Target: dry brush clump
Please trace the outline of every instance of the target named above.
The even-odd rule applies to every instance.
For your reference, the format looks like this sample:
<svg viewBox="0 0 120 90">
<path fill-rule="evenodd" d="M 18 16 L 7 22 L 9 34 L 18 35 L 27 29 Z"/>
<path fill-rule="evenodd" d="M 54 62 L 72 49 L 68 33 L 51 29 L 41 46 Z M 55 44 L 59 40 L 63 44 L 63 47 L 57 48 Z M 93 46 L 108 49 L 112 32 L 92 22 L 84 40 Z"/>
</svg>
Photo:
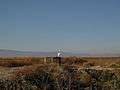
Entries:
<svg viewBox="0 0 120 90">
<path fill-rule="evenodd" d="M 30 65 L 43 63 L 43 59 L 45 58 L 39 57 L 15 57 L 13 58 L 0 58 L 0 66 L 7 67 L 16 67 L 29 66 Z"/>
<path fill-rule="evenodd" d="M 55 64 L 54 63 L 50 64 L 43 64 L 36 66 L 35 66 L 28 68 L 23 69 L 17 72 L 16 73 L 13 80 L 19 80 L 19 78 L 23 78 L 24 81 L 29 85 L 37 87 L 37 89 L 44 90 L 69 90 L 67 89 L 72 90 L 79 90 L 81 88 L 88 87 L 90 84 L 91 80 L 91 76 L 85 72 L 83 71 L 75 71 L 73 70 L 74 66 L 73 67 L 65 66 L 64 68 L 60 66 L 57 65 L 59 64 Z"/>
<path fill-rule="evenodd" d="M 25 66 L 32 65 L 32 62 L 27 61 L 23 60 L 7 60 L 3 61 L 0 61 L 0 66 L 7 67 L 18 67 Z"/>
<path fill-rule="evenodd" d="M 20 89 L 21 90 L 84 90 L 86 87 L 87 89 L 88 90 L 120 90 L 120 76 L 119 78 L 120 73 L 118 72 L 120 72 L 118 68 L 111 70 L 100 70 L 85 68 L 80 69 L 79 67 L 82 65 L 86 64 L 87 66 L 91 67 L 95 65 L 95 62 L 91 61 L 92 62 L 84 60 L 86 59 L 81 59 L 77 57 L 71 57 L 73 58 L 67 57 L 69 58 L 64 59 L 62 63 L 63 64 L 59 66 L 59 64 L 52 62 L 54 63 L 42 63 L 41 58 L 24 58 L 24 61 L 26 63 L 32 63 L 29 65 L 25 65 L 21 67 L 11 75 L 11 77 L 7 79 L 0 79 L 0 90 L 16 90 Z M 16 61 L 19 61 L 17 57 Z M 23 58 L 19 60 L 23 61 Z M 17 68 L 16 66 L 15 68 Z"/>
<path fill-rule="evenodd" d="M 94 62 L 85 62 L 83 65 L 83 67 L 89 68 L 96 65 L 95 64 Z"/>
<path fill-rule="evenodd" d="M 117 77 L 120 76 L 116 74 L 115 70 L 110 71 L 112 70 L 100 70 L 90 69 L 86 69 L 86 71 L 92 78 L 91 86 L 92 90 L 120 90 L 120 85 L 119 81 L 120 83 L 120 78 Z"/>
<path fill-rule="evenodd" d="M 108 66 L 111 68 L 120 68 L 120 61 L 118 61 L 116 62 L 112 63 Z"/>
<path fill-rule="evenodd" d="M 81 57 L 77 57 L 73 56 L 75 57 L 65 57 L 63 61 L 63 64 L 68 64 L 69 65 L 73 64 L 80 65 L 84 65 L 82 64 L 88 61 L 84 59 L 79 58 Z"/>
</svg>

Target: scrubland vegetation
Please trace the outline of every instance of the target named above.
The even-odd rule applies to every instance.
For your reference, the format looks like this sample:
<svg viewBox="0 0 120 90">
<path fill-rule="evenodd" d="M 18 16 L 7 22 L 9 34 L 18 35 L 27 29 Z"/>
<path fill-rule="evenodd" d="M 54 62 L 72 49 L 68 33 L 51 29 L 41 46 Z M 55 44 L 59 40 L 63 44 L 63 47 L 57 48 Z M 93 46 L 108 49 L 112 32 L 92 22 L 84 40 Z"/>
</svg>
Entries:
<svg viewBox="0 0 120 90">
<path fill-rule="evenodd" d="M 60 66 L 59 63 L 54 61 L 51 62 L 51 61 L 44 62 L 44 58 L 40 57 L 26 57 L 2 58 L 1 56 L 0 61 L 0 90 L 120 90 L 120 58 L 118 57 L 111 57 L 107 58 L 99 57 L 94 58 L 92 57 L 68 57 L 62 58 L 62 61 Z M 46 58 L 49 59 L 51 58 Z"/>
</svg>

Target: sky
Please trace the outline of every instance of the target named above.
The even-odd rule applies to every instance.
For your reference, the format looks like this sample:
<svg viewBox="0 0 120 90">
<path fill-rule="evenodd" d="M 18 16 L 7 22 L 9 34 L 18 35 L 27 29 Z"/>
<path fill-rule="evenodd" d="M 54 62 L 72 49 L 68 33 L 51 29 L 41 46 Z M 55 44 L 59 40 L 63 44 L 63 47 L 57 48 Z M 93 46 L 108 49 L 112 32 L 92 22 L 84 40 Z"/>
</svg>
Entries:
<svg viewBox="0 0 120 90">
<path fill-rule="evenodd" d="M 120 0 L 0 0 L 0 49 L 20 50 L 35 51 L 56 51 L 57 49 L 61 49 L 66 52 L 83 52 L 104 53 L 120 53 L 120 4 Z"/>
</svg>

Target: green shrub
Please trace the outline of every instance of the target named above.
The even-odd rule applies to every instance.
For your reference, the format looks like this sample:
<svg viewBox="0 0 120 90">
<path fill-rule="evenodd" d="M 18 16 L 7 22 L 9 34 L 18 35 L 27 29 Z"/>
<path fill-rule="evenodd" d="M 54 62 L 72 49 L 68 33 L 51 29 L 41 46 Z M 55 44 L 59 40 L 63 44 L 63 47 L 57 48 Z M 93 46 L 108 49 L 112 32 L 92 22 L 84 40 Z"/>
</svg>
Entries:
<svg viewBox="0 0 120 90">
<path fill-rule="evenodd" d="M 112 68 L 120 68 L 120 64 L 113 64 L 109 66 Z"/>
</svg>

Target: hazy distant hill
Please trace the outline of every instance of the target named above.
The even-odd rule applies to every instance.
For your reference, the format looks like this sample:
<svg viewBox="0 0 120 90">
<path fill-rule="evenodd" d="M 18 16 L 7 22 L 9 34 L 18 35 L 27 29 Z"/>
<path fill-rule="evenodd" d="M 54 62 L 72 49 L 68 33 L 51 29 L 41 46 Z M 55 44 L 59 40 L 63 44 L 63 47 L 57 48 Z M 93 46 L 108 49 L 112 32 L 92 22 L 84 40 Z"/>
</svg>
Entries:
<svg viewBox="0 0 120 90">
<path fill-rule="evenodd" d="M 57 56 L 57 52 L 36 52 L 28 51 L 24 51 L 10 50 L 0 49 L 0 56 L 6 56 L 10 57 L 15 56 Z M 110 54 L 106 53 L 108 54 L 100 54 L 86 53 L 73 53 L 67 52 L 63 52 L 63 56 L 120 56 L 120 54 L 114 54 L 108 53 Z"/>
<path fill-rule="evenodd" d="M 57 52 L 38 52 L 26 51 L 22 51 L 12 50 L 8 50 L 0 49 L 0 56 L 57 56 Z M 81 54 L 75 53 L 63 52 L 63 56 L 88 56 L 88 54 L 82 54 L 84 53 Z"/>
<path fill-rule="evenodd" d="M 22 51 L 10 50 L 6 50 L 0 49 L 0 56 L 55 56 L 56 55 L 55 52 L 38 52 L 26 51 Z"/>
</svg>

